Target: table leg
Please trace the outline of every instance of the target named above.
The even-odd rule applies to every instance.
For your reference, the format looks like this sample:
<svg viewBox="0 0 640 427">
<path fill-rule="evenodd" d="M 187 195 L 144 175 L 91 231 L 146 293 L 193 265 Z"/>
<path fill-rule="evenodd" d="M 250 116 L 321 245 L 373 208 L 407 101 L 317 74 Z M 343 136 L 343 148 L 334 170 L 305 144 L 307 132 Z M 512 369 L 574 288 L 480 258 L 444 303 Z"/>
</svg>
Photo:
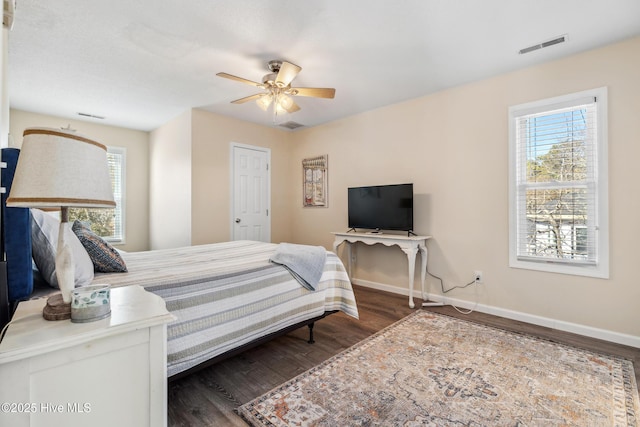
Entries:
<svg viewBox="0 0 640 427">
<path fill-rule="evenodd" d="M 351 280 L 352 277 L 352 243 L 346 241 L 347 267 L 348 271 L 348 275 Z"/>
<path fill-rule="evenodd" d="M 427 259 L 428 261 L 427 252 L 427 248 L 423 245 L 419 245 L 419 249 L 421 257 L 421 282 L 422 300 L 425 301 L 427 297 L 425 287 L 427 268 Z"/>
<path fill-rule="evenodd" d="M 339 239 L 335 239 L 333 245 L 333 251 L 337 256 L 337 250 L 338 248 L 343 242 L 346 243 L 347 268 L 347 273 L 350 279 L 352 278 L 351 269 L 352 271 L 352 250 L 351 243 L 345 240 Z"/>
<path fill-rule="evenodd" d="M 415 305 L 413 299 L 414 278 L 415 270 L 415 261 L 418 248 L 414 246 L 415 247 L 404 248 L 403 246 L 402 250 L 406 253 L 408 260 L 409 287 L 409 307 L 414 309 Z"/>
<path fill-rule="evenodd" d="M 422 307 L 435 307 L 445 305 L 441 302 L 425 302 L 427 298 L 425 287 L 425 282 L 427 270 L 428 254 L 426 244 L 420 246 L 420 250 L 422 261 L 421 279 L 422 283 L 422 296 L 423 300 Z"/>
</svg>

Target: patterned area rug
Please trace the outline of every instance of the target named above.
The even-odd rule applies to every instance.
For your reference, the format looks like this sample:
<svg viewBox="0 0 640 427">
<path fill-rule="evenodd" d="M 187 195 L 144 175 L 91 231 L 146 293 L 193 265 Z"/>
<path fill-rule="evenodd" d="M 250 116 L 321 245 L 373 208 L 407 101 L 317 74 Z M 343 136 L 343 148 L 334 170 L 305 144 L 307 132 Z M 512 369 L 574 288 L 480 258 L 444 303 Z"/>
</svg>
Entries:
<svg viewBox="0 0 640 427">
<path fill-rule="evenodd" d="M 420 310 L 260 397 L 238 408 L 238 412 L 253 426 L 449 426 L 636 426 L 640 406 L 632 362 L 625 359 L 599 354 L 426 311 Z"/>
</svg>

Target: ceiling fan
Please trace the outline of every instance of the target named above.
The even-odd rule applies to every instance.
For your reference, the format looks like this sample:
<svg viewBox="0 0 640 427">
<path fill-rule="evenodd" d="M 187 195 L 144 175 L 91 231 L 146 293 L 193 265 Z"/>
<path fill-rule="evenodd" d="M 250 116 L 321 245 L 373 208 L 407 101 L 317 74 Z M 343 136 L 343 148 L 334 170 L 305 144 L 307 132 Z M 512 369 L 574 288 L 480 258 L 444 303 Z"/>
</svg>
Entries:
<svg viewBox="0 0 640 427">
<path fill-rule="evenodd" d="M 335 88 L 323 88 L 291 87 L 291 83 L 301 70 L 301 67 L 285 61 L 273 60 L 268 63 L 268 67 L 271 72 L 262 77 L 262 83 L 260 83 L 222 72 L 216 75 L 267 90 L 265 92 L 252 95 L 232 101 L 231 103 L 240 104 L 255 100 L 260 108 L 266 111 L 273 102 L 274 108 L 274 115 L 286 112 L 292 113 L 301 109 L 293 100 L 291 96 L 301 96 L 333 99 L 335 95 Z"/>
</svg>

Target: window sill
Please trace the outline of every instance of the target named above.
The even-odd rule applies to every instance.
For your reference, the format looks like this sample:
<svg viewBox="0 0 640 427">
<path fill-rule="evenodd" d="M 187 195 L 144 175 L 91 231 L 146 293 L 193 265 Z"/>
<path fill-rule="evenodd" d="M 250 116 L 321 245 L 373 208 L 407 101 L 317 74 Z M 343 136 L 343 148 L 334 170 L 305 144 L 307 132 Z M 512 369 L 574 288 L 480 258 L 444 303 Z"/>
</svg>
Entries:
<svg viewBox="0 0 640 427">
<path fill-rule="evenodd" d="M 547 261 L 530 261 L 514 259 L 511 259 L 509 263 L 509 267 L 562 274 L 591 277 L 605 279 L 609 279 L 609 272 L 608 265 L 603 265 L 602 263 L 594 265 L 573 265 L 562 263 L 558 263 Z"/>
</svg>

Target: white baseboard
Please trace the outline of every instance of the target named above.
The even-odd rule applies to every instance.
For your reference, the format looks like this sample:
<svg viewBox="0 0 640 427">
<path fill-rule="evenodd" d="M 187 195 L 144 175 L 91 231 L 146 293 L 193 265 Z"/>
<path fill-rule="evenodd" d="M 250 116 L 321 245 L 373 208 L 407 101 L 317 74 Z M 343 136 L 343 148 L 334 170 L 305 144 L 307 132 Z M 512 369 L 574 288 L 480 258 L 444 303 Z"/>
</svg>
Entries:
<svg viewBox="0 0 640 427">
<path fill-rule="evenodd" d="M 564 331 L 633 347 L 640 348 L 640 337 L 573 323 L 534 315 L 493 306 L 486 305 L 435 294 L 427 294 L 429 301 L 441 302 L 447 305 L 454 305 L 459 308 L 481 312 L 536 325 Z M 408 288 L 402 288 L 386 284 L 353 278 L 352 283 L 362 286 L 397 294 L 408 296 L 409 292 Z M 421 298 L 421 293 L 414 290 L 414 298 Z"/>
</svg>

